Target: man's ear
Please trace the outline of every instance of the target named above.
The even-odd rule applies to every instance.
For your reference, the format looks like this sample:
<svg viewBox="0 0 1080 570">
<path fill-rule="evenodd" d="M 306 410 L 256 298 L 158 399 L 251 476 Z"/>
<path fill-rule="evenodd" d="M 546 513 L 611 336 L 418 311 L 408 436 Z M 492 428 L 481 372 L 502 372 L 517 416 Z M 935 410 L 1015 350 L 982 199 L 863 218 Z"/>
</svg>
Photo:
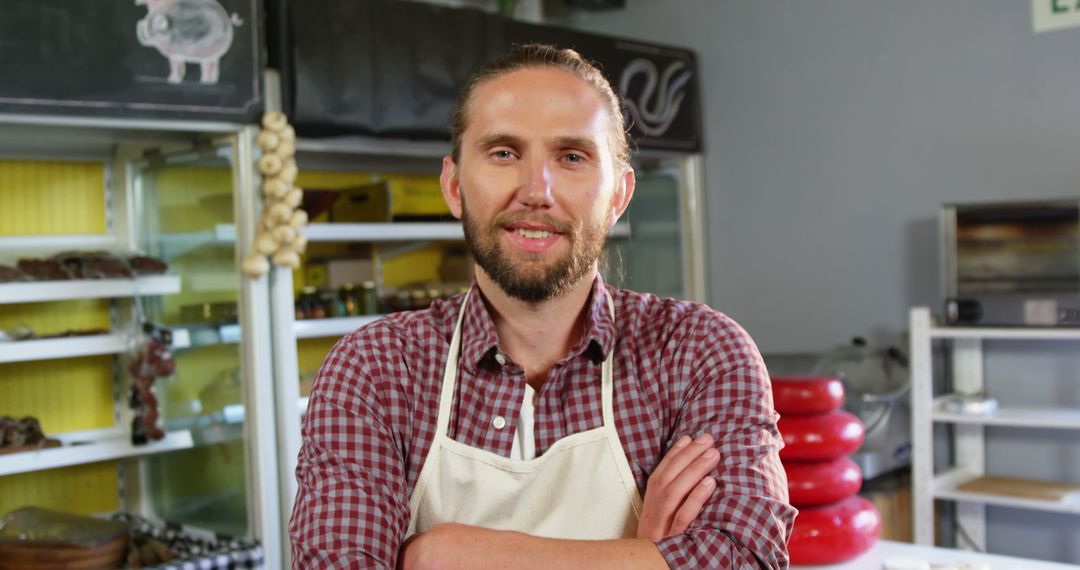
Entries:
<svg viewBox="0 0 1080 570">
<path fill-rule="evenodd" d="M 628 168 L 626 172 L 622 175 L 616 185 L 615 192 L 612 201 L 608 224 L 609 229 L 612 228 L 628 207 L 636 185 L 636 178 L 633 168 Z"/>
<path fill-rule="evenodd" d="M 442 168 L 440 178 L 440 183 L 442 194 L 454 217 L 460 219 L 462 210 L 461 201 L 460 184 L 456 165 L 452 157 L 448 155 L 443 157 Z"/>
</svg>

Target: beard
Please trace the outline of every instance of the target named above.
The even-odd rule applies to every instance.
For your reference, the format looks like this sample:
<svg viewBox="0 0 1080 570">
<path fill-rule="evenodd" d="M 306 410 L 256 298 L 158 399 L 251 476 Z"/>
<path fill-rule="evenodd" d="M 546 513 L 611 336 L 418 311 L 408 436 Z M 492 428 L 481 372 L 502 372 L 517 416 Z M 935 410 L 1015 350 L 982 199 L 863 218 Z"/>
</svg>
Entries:
<svg viewBox="0 0 1080 570">
<path fill-rule="evenodd" d="M 471 216 L 462 194 L 462 221 L 466 244 L 471 254 L 481 268 L 507 295 L 528 303 L 535 303 L 555 298 L 567 292 L 589 273 L 602 252 L 606 237 L 606 229 L 600 220 L 587 225 L 580 235 L 569 224 L 559 221 L 547 214 L 531 212 L 498 213 L 485 228 Z M 570 250 L 559 258 L 545 263 L 545 254 L 518 251 L 513 257 L 503 246 L 501 235 L 506 225 L 526 221 L 550 226 L 569 242 Z"/>
</svg>

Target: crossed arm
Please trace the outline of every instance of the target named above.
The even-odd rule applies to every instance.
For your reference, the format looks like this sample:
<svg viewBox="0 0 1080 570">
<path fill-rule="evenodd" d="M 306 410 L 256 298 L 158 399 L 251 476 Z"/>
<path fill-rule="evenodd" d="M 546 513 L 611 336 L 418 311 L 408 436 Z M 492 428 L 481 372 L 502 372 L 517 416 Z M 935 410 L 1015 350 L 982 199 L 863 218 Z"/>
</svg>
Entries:
<svg viewBox="0 0 1080 570">
<path fill-rule="evenodd" d="M 636 538 L 598 541 L 559 540 L 536 537 L 517 532 L 499 531 L 458 524 L 440 525 L 428 532 L 414 537 L 402 547 L 399 565 L 403 570 L 423 570 L 469 568 L 515 568 L 545 570 L 552 568 L 633 569 L 665 569 L 669 567 L 653 541 L 684 532 L 696 518 L 716 487 L 716 481 L 709 475 L 719 461 L 719 453 L 713 448 L 714 438 L 707 433 L 693 441 L 687 436 L 680 437 L 652 474 L 644 500 Z"/>
</svg>

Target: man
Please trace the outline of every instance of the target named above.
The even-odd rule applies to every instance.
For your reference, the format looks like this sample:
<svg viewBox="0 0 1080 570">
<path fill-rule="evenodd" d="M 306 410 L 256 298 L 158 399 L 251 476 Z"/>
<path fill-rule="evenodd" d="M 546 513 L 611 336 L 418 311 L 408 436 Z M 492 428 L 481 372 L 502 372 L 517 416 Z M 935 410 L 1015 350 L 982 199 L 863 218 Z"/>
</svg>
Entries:
<svg viewBox="0 0 1080 570">
<path fill-rule="evenodd" d="M 786 540 L 796 511 L 789 507 L 767 374 L 752 339 L 731 320 L 705 306 L 610 288 L 601 281 L 596 265 L 607 233 L 630 203 L 635 181 L 618 100 L 604 77 L 574 51 L 530 44 L 516 48 L 475 75 L 462 94 L 453 125 L 453 155 L 443 159 L 442 192 L 454 215 L 460 218 L 477 267 L 472 290 L 426 310 L 392 315 L 342 338 L 327 357 L 312 388 L 297 471 L 299 490 L 290 528 L 294 567 L 515 568 L 778 568 L 787 566 Z"/>
</svg>

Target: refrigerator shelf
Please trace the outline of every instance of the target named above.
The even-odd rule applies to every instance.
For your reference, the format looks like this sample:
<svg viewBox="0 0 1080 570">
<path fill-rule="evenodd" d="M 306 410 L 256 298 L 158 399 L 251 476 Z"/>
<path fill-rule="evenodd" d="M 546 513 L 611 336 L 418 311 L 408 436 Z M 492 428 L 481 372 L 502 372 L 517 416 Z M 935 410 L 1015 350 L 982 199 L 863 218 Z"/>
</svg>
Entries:
<svg viewBox="0 0 1080 570">
<path fill-rule="evenodd" d="M 464 234 L 460 223 L 456 222 L 379 222 L 375 223 L 311 223 L 303 231 L 310 242 L 380 242 L 403 241 L 452 241 L 464 239 Z M 211 230 L 182 234 L 166 234 L 162 236 L 163 247 L 167 248 L 170 256 L 185 252 L 197 246 L 208 243 L 223 244 L 235 242 L 236 236 L 235 226 L 231 224 L 218 224 Z M 630 237 L 631 233 L 629 222 L 619 222 L 609 231 L 609 237 L 620 238 Z"/>
<path fill-rule="evenodd" d="M 406 222 L 385 222 L 381 223 L 317 223 L 308 225 L 303 231 L 310 242 L 346 242 L 432 241 L 445 240 L 464 240 L 464 234 L 461 224 L 457 222 L 412 223 Z M 630 223 L 622 222 L 615 225 L 609 233 L 609 237 L 630 237 Z"/>
<path fill-rule="evenodd" d="M 60 234 L 52 235 L 8 236 L 0 237 L 0 252 L 14 252 L 23 253 L 29 251 L 37 252 L 60 251 L 71 249 L 87 249 L 112 250 L 118 247 L 119 241 L 115 236 L 108 234 Z"/>
<path fill-rule="evenodd" d="M 294 328 L 297 339 L 329 337 L 340 337 L 350 333 L 360 327 L 380 319 L 384 315 L 367 315 L 363 316 L 302 320 L 295 321 Z"/>
<path fill-rule="evenodd" d="M 8 304 L 85 299 L 116 298 L 142 296 L 175 294 L 181 290 L 181 278 L 176 275 L 156 275 L 127 279 L 66 280 L 22 282 L 0 284 L 0 304 Z"/>
<path fill-rule="evenodd" d="M 119 433 L 110 437 L 85 442 L 79 441 L 71 441 L 71 436 L 58 436 L 64 444 L 59 447 L 0 455 L 0 476 L 31 472 L 133 457 L 137 457 L 191 448 L 193 444 L 191 433 L 187 431 L 168 432 L 162 440 L 138 446 L 133 445 L 126 434 Z"/>
<path fill-rule="evenodd" d="M 128 335 L 114 333 L 93 335 L 4 342 L 0 342 L 0 363 L 6 363 L 115 354 L 124 353 L 130 345 Z"/>
<path fill-rule="evenodd" d="M 172 329 L 173 336 L 172 349 L 179 350 L 224 344 L 234 344 L 240 341 L 240 326 L 236 324 L 223 324 L 221 325 L 198 325 L 186 327 L 177 327 Z M 294 321 L 295 334 L 298 339 L 333 337 L 339 337 L 352 332 L 356 329 L 379 319 L 384 315 L 368 315 L 362 316 L 315 319 Z M 2 352 L 0 352 L 0 362 L 2 362 Z"/>
</svg>

